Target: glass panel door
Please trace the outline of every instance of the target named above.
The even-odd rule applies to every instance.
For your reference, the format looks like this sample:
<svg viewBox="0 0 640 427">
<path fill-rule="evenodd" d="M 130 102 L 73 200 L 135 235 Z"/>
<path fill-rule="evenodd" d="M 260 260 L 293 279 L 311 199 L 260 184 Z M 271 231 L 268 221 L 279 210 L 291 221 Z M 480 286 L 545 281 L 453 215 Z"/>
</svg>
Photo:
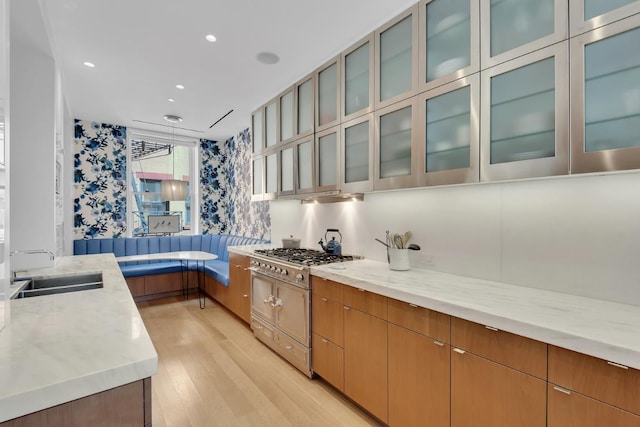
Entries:
<svg viewBox="0 0 640 427">
<path fill-rule="evenodd" d="M 605 0 L 607 1 L 599 0 L 584 0 L 584 19 L 588 20 L 598 16 L 603 15 L 614 10 L 633 3 L 637 3 L 637 0 Z"/>
<path fill-rule="evenodd" d="M 313 105 L 313 78 L 310 78 L 297 86 L 297 104 L 296 115 L 297 135 L 300 136 L 308 134 L 313 131 L 314 114 Z"/>
<path fill-rule="evenodd" d="M 294 190 L 294 158 L 293 154 L 294 150 L 292 146 L 281 150 L 280 153 L 280 183 L 279 194 L 293 194 Z"/>
<path fill-rule="evenodd" d="M 317 165 L 318 177 L 317 179 L 319 191 L 324 191 L 337 189 L 338 179 L 338 128 L 332 128 L 328 130 L 317 134 Z"/>
<path fill-rule="evenodd" d="M 597 28 L 600 28 L 633 15 L 640 13 L 640 0 L 577 0 L 571 1 L 570 8 L 570 30 L 571 36 L 575 36 Z"/>
<path fill-rule="evenodd" d="M 373 34 L 363 42 L 361 40 L 356 46 L 348 50 L 343 56 L 343 72 L 344 76 L 343 89 L 343 122 L 350 119 L 372 111 L 373 89 Z"/>
<path fill-rule="evenodd" d="M 263 145 L 264 140 L 263 131 L 263 110 L 262 108 L 252 114 L 252 153 L 256 154 L 261 152 Z"/>
<path fill-rule="evenodd" d="M 373 124 L 374 119 L 372 114 L 368 114 L 357 119 L 342 124 L 341 167 L 341 189 L 346 192 L 358 192 L 371 191 L 373 187 L 373 143 L 374 139 Z"/>
<path fill-rule="evenodd" d="M 293 137 L 293 92 L 294 91 L 290 90 L 280 97 L 280 142 L 287 141 Z"/>
<path fill-rule="evenodd" d="M 252 175 L 253 179 L 252 182 L 252 196 L 258 196 L 252 198 L 256 199 L 260 199 L 263 194 L 263 158 L 259 157 L 252 161 Z"/>
<path fill-rule="evenodd" d="M 265 123 L 265 146 L 270 147 L 275 146 L 277 142 L 277 105 L 275 101 L 267 105 L 265 109 L 265 114 L 266 118 Z"/>
<path fill-rule="evenodd" d="M 297 144 L 297 184 L 296 193 L 307 193 L 314 190 L 313 177 L 313 141 L 310 139 Z"/>
<path fill-rule="evenodd" d="M 336 124 L 339 118 L 338 84 L 339 80 L 338 77 L 339 67 L 338 60 L 333 60 L 331 64 L 319 71 L 317 79 L 317 101 L 318 105 L 317 118 L 318 129 L 322 129 Z"/>
<path fill-rule="evenodd" d="M 413 48 L 414 38 L 413 21 L 414 17 L 412 14 L 405 17 L 397 23 L 383 31 L 379 35 L 379 63 L 378 67 L 379 77 L 379 81 L 377 89 L 379 94 L 378 99 L 381 103 L 413 90 Z"/>
<path fill-rule="evenodd" d="M 266 169 L 265 174 L 266 178 L 265 189 L 265 195 L 270 194 L 272 198 L 277 192 L 278 186 L 277 178 L 278 176 L 277 163 L 277 153 L 273 153 L 265 156 L 265 167 Z"/>
</svg>

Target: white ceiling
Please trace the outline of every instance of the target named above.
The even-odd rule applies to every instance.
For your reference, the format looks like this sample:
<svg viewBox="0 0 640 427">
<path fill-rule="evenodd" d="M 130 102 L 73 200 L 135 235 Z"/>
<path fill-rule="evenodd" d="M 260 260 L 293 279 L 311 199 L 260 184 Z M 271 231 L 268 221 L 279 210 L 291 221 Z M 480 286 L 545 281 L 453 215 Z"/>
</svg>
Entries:
<svg viewBox="0 0 640 427">
<path fill-rule="evenodd" d="M 64 95 L 74 118 L 97 121 L 146 129 L 167 130 L 159 126 L 139 123 L 134 120 L 166 124 L 163 119 L 164 114 L 177 114 L 185 119 L 177 126 L 204 132 L 175 131 L 185 135 L 224 141 L 249 126 L 252 111 L 397 14 L 414 4 L 416 0 L 182 0 L 40 0 L 55 55 L 61 71 Z M 256 60 L 256 54 L 263 51 L 275 52 L 281 59 L 277 65 L 264 65 Z M 213 128 L 208 127 L 232 109 L 232 113 Z M 219 41 L 210 44 L 203 37 L 213 33 Z M 84 60 L 96 63 L 93 69 L 83 66 Z M 175 84 L 184 84 L 185 90 L 176 89 Z M 170 103 L 167 98 L 175 98 L 176 102 Z"/>
</svg>

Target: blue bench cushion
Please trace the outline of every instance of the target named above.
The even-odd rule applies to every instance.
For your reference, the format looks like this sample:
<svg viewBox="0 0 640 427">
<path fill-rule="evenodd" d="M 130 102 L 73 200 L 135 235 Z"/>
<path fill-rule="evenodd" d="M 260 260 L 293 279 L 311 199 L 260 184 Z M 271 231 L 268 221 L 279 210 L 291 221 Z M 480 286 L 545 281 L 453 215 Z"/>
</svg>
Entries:
<svg viewBox="0 0 640 427">
<path fill-rule="evenodd" d="M 131 238 L 107 238 L 84 240 L 74 240 L 74 255 L 113 253 L 116 257 L 182 251 L 203 251 L 218 255 L 218 260 L 204 262 L 204 272 L 223 285 L 229 286 L 228 246 L 270 243 L 266 241 L 247 237 L 219 234 L 209 235 L 170 236 L 162 236 Z M 145 261 L 120 263 L 120 268 L 125 278 L 157 274 L 180 272 L 185 268 L 189 270 L 196 270 L 197 266 L 196 262 L 184 263 L 173 261 Z"/>
</svg>

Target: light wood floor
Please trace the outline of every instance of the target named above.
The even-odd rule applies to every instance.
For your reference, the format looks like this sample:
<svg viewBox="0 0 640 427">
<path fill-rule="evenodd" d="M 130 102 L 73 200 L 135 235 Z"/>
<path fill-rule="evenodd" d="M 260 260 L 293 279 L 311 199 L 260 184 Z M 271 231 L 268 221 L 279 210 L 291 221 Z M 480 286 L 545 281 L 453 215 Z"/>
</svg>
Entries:
<svg viewBox="0 0 640 427">
<path fill-rule="evenodd" d="M 197 297 L 186 300 L 177 297 L 138 303 L 139 310 L 159 356 L 159 373 L 152 378 L 153 408 L 153 427 L 264 426 L 378 426 L 379 424 L 321 380 L 310 380 L 253 337 L 250 328 L 217 303 L 208 299 L 204 310 L 199 309 Z"/>
</svg>

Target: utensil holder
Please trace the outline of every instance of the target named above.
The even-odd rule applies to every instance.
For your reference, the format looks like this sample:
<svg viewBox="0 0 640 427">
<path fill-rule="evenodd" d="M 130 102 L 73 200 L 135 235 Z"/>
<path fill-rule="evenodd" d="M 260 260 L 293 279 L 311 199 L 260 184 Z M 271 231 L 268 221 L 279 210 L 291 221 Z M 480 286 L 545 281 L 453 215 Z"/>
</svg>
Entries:
<svg viewBox="0 0 640 427">
<path fill-rule="evenodd" d="M 389 267 L 391 270 L 402 271 L 410 270 L 409 251 L 408 249 L 399 249 L 389 248 Z"/>
</svg>

